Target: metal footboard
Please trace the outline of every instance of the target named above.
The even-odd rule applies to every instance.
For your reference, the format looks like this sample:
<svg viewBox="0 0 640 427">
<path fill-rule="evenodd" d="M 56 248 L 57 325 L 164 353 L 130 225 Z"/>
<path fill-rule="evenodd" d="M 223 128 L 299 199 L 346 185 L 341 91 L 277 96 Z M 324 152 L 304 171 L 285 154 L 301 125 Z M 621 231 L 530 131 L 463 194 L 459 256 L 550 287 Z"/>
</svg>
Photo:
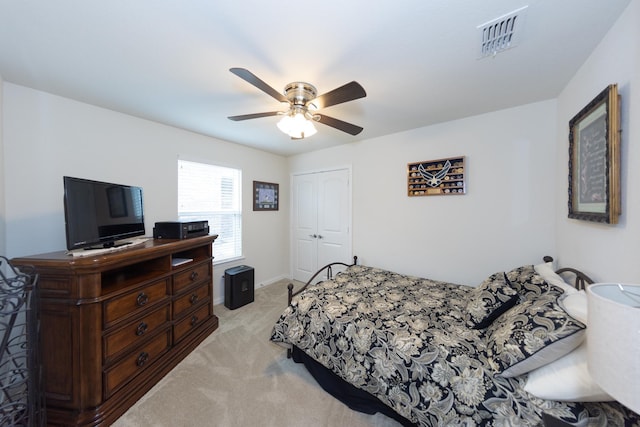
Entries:
<svg viewBox="0 0 640 427">
<path fill-rule="evenodd" d="M 326 270 L 327 272 L 326 280 L 330 280 L 333 275 L 332 271 L 332 267 L 339 265 L 349 267 L 357 264 L 358 257 L 354 255 L 353 259 L 353 263 L 351 265 L 341 262 L 334 262 L 326 265 L 320 269 L 297 291 L 293 292 L 294 284 L 289 282 L 288 287 L 288 305 L 290 305 L 292 301 L 293 297 L 297 295 L 307 288 L 322 272 Z"/>
<path fill-rule="evenodd" d="M 291 283 L 288 284 L 288 305 L 292 305 L 291 304 L 293 297 L 297 295 L 306 289 L 320 274 L 326 270 L 327 274 L 326 276 L 326 280 L 330 280 L 333 276 L 332 268 L 339 265 L 349 267 L 357 264 L 358 257 L 354 255 L 353 259 L 353 263 L 351 265 L 341 262 L 334 262 L 326 265 L 317 271 L 301 288 L 294 292 L 293 289 L 295 284 Z M 287 349 L 287 358 L 292 358 L 292 349 Z"/>
</svg>

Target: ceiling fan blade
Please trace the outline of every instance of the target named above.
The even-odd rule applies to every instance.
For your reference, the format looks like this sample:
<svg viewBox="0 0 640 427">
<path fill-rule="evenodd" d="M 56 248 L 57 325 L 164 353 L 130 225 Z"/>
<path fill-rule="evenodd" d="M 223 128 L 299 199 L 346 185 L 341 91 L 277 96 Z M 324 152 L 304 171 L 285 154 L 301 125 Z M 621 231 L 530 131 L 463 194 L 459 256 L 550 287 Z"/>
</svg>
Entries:
<svg viewBox="0 0 640 427">
<path fill-rule="evenodd" d="M 227 117 L 231 120 L 235 121 L 239 121 L 259 118 L 273 116 L 280 114 L 282 113 L 277 111 L 273 111 L 271 112 L 257 113 L 251 114 L 232 116 Z"/>
<path fill-rule="evenodd" d="M 324 115 L 320 114 L 316 114 L 315 117 L 319 117 L 318 122 L 324 124 L 355 136 L 361 132 L 363 128 L 347 122 Z"/>
<path fill-rule="evenodd" d="M 320 109 L 346 102 L 365 97 L 366 93 L 363 87 L 358 83 L 353 81 L 317 97 L 310 102 L 314 104 Z"/>
<path fill-rule="evenodd" d="M 287 98 L 281 93 L 277 91 L 259 78 L 249 71 L 243 68 L 231 68 L 230 71 L 231 72 L 254 86 L 271 96 L 280 102 L 289 102 Z"/>
</svg>

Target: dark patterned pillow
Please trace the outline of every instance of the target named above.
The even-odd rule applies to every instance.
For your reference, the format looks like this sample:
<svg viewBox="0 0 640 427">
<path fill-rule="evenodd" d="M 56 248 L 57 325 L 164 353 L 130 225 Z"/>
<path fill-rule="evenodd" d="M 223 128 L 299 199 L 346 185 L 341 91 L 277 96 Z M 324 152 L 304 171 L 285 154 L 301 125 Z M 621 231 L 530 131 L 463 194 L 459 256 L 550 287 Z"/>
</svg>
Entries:
<svg viewBox="0 0 640 427">
<path fill-rule="evenodd" d="M 474 329 L 483 329 L 490 325 L 494 320 L 517 303 L 519 299 L 519 295 L 511 286 L 504 272 L 500 272 L 490 276 L 477 287 L 470 292 L 470 298 L 466 306 L 467 326 Z"/>
<path fill-rule="evenodd" d="M 514 377 L 525 373 L 551 362 L 568 353 L 578 346 L 583 340 L 586 326 L 568 315 L 557 303 L 557 296 L 553 293 L 547 293 L 540 296 L 538 300 L 526 300 L 513 307 L 493 322 L 486 330 L 487 354 L 496 371 L 503 377 Z"/>
<path fill-rule="evenodd" d="M 557 297 L 563 294 L 562 289 L 548 284 L 535 270 L 533 265 L 527 265 L 513 269 L 505 274 L 511 285 L 518 293 L 523 301 L 528 301 L 539 300 L 542 295 L 549 294 Z"/>
</svg>

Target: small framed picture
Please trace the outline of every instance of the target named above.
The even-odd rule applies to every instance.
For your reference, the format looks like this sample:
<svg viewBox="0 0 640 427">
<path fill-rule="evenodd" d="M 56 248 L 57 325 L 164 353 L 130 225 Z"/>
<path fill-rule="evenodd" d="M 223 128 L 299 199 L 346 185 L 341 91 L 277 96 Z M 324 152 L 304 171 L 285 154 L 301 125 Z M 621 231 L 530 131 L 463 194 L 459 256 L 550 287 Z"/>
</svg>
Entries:
<svg viewBox="0 0 640 427">
<path fill-rule="evenodd" d="M 257 181 L 253 181 L 253 193 L 254 197 L 253 208 L 254 211 L 277 211 L 279 208 L 279 184 Z"/>
<path fill-rule="evenodd" d="M 605 89 L 576 115 L 569 123 L 569 160 L 568 217 L 580 220 L 616 224 L 621 211 L 620 184 L 619 97 L 616 84 L 612 84 Z"/>
</svg>

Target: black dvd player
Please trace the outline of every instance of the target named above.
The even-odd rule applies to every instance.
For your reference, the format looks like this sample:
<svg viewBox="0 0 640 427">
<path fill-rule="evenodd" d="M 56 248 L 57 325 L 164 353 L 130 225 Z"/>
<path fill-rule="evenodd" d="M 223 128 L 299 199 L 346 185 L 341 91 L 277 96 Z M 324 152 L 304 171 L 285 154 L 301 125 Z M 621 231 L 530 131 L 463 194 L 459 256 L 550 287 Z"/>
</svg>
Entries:
<svg viewBox="0 0 640 427">
<path fill-rule="evenodd" d="M 156 222 L 153 231 L 153 237 L 156 239 L 185 239 L 193 237 L 204 236 L 209 234 L 209 230 L 208 221 L 204 220 L 202 221 L 178 222 Z"/>
</svg>

